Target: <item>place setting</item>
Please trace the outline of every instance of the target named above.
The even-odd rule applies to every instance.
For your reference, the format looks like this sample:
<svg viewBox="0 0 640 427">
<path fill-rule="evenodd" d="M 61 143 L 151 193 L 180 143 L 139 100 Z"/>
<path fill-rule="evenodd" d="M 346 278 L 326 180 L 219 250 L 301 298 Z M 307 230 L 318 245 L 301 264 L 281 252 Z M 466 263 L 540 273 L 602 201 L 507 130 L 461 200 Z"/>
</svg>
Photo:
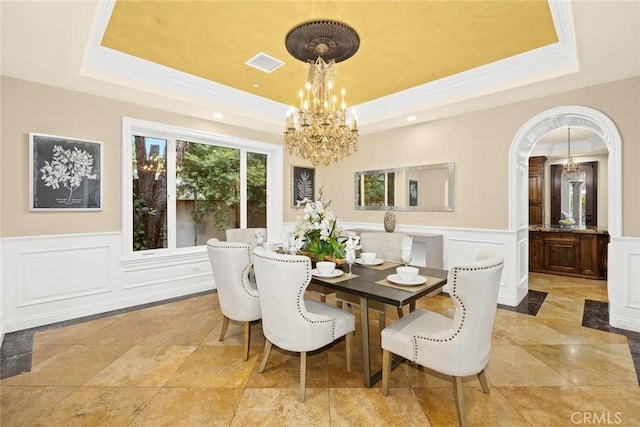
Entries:
<svg viewBox="0 0 640 427">
<path fill-rule="evenodd" d="M 410 291 L 415 292 L 432 285 L 430 284 L 434 282 L 429 282 L 429 278 L 418 274 L 420 270 L 416 267 L 402 265 L 396 268 L 396 273 L 388 275 L 385 279 L 375 282 L 377 284 Z"/>
<path fill-rule="evenodd" d="M 346 273 L 342 270 L 336 267 L 336 263 L 331 261 L 322 261 L 320 262 L 316 262 L 316 268 L 311 269 L 311 273 L 314 277 L 324 279 L 329 281 L 336 282 L 353 278 L 358 276 L 351 273 Z"/>
<path fill-rule="evenodd" d="M 392 264 L 396 265 L 396 263 L 389 262 L 377 257 L 377 254 L 374 252 L 362 252 L 359 257 L 355 260 L 355 263 L 362 267 L 373 268 L 380 270 L 389 269 Z"/>
</svg>

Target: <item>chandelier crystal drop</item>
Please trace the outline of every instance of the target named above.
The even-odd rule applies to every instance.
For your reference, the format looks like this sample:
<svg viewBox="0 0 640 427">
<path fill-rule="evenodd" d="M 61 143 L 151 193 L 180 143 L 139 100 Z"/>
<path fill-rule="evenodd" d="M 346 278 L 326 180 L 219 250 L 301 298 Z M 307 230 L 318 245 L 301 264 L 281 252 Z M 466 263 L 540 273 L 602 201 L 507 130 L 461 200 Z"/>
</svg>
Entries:
<svg viewBox="0 0 640 427">
<path fill-rule="evenodd" d="M 580 180 L 580 173 L 578 164 L 574 162 L 573 158 L 571 155 L 571 151 L 570 138 L 571 134 L 570 132 L 570 128 L 568 128 L 568 152 L 567 159 L 563 165 L 562 176 L 567 180 L 571 182 L 575 182 Z"/>
<path fill-rule="evenodd" d="M 346 90 L 334 91 L 335 63 L 348 58 L 358 49 L 359 39 L 354 30 L 344 24 L 333 21 L 316 21 L 303 24 L 291 30 L 286 39 L 287 48 L 293 56 L 310 64 L 308 79 L 305 89 L 298 92 L 299 104 L 298 108 L 293 108 L 287 113 L 284 137 L 286 149 L 289 153 L 310 161 L 315 165 L 328 165 L 341 159 L 357 150 L 358 131 L 356 117 L 348 115 L 345 100 Z"/>
</svg>

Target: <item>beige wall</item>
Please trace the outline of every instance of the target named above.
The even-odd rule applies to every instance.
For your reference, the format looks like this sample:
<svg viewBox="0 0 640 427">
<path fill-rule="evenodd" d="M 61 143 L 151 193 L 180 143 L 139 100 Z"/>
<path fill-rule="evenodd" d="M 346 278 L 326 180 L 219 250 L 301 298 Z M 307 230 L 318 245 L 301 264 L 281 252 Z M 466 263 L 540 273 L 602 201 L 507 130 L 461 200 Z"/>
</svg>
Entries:
<svg viewBox="0 0 640 427">
<path fill-rule="evenodd" d="M 356 211 L 353 207 L 353 175 L 354 171 L 453 161 L 456 163 L 456 212 L 396 212 L 398 224 L 408 224 L 447 227 L 462 227 L 484 229 L 508 229 L 508 173 L 509 149 L 518 130 L 534 116 L 548 109 L 564 105 L 581 105 L 600 110 L 616 123 L 622 138 L 623 170 L 623 236 L 640 237 L 640 169 L 638 165 L 640 158 L 640 78 L 636 77 L 584 89 L 562 93 L 538 99 L 407 127 L 403 129 L 361 136 L 358 152 L 339 163 L 318 169 L 318 183 L 324 187 L 325 199 L 331 199 L 334 212 L 344 221 L 382 223 L 383 211 Z M 288 219 L 292 220 L 296 215 L 289 213 Z"/>
<path fill-rule="evenodd" d="M 279 136 L 178 115 L 135 105 L 10 78 L 2 76 L 2 160 L 0 173 L 2 208 L 0 213 L 2 220 L 0 233 L 3 237 L 76 233 L 120 231 L 122 214 L 121 139 L 121 120 L 124 116 L 259 141 L 282 144 Z M 49 134 L 103 142 L 103 210 L 99 212 L 29 212 L 28 205 L 28 138 L 29 132 Z"/>
<path fill-rule="evenodd" d="M 126 116 L 278 144 L 282 141 L 281 136 L 239 128 L 173 114 L 125 103 L 4 77 L 2 81 L 2 149 L 0 179 L 2 195 L 0 236 L 17 236 L 114 231 L 121 231 L 121 117 Z M 325 200 L 333 200 L 332 209 L 344 221 L 382 223 L 383 212 L 357 211 L 353 208 L 353 172 L 363 170 L 452 161 L 456 163 L 456 212 L 397 212 L 398 224 L 489 229 L 506 229 L 508 225 L 508 171 L 509 149 L 515 134 L 531 117 L 547 109 L 563 105 L 583 105 L 600 110 L 616 123 L 623 139 L 623 236 L 640 237 L 640 169 L 637 165 L 640 158 L 640 78 L 633 78 L 511 105 L 458 116 L 396 130 L 361 136 L 359 144 L 360 151 L 334 165 L 317 168 L 317 185 L 324 187 Z M 28 206 L 28 132 L 35 132 L 104 141 L 104 210 L 100 212 L 29 213 Z M 309 166 L 306 162 L 285 153 L 284 180 L 285 221 L 294 221 L 297 213 L 291 206 L 290 176 L 292 164 Z"/>
</svg>

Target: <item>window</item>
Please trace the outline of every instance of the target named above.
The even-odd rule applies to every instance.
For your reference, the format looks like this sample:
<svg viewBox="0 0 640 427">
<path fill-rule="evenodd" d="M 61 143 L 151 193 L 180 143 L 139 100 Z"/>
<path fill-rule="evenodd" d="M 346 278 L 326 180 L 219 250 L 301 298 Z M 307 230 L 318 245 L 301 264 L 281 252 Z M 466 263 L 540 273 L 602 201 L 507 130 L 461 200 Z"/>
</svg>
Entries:
<svg viewBox="0 0 640 427">
<path fill-rule="evenodd" d="M 125 198 L 123 215 L 126 251 L 129 256 L 167 253 L 201 247 L 211 238 L 225 239 L 225 229 L 241 227 L 263 227 L 279 234 L 282 221 L 282 198 L 277 190 L 282 188 L 282 150 L 280 146 L 211 134 L 132 119 L 124 118 L 123 123 L 125 179 Z"/>
</svg>

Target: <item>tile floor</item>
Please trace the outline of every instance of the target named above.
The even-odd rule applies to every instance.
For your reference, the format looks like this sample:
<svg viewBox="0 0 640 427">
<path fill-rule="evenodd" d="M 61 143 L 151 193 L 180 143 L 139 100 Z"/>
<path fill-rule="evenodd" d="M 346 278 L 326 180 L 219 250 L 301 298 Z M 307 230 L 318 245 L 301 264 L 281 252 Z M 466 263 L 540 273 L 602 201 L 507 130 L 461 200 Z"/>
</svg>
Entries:
<svg viewBox="0 0 640 427">
<path fill-rule="evenodd" d="M 345 372 L 344 341 L 308 357 L 306 403 L 298 402 L 299 356 L 274 349 L 264 373 L 258 374 L 263 340 L 259 322 L 252 327 L 252 347 L 249 361 L 242 361 L 242 326 L 232 323 L 223 343 L 217 340 L 222 320 L 215 292 L 116 314 L 66 326 L 44 328 L 35 332 L 28 353 L 30 372 L 5 376 L 0 383 L 0 424 L 4 426 L 260 426 L 264 425 L 319 426 L 441 426 L 458 425 L 450 379 L 405 362 L 392 371 L 391 394 L 386 398 L 380 394 L 380 383 L 369 390 L 362 385 L 359 338 L 356 334 L 353 372 Z M 483 394 L 476 378 L 468 378 L 463 385 L 469 426 L 561 426 L 597 424 L 640 426 L 639 334 L 613 330 L 606 323 L 606 282 L 577 279 L 541 274 L 530 274 L 531 294 L 518 309 L 499 307 L 496 318 L 491 358 L 486 372 L 491 394 Z M 443 294 L 421 300 L 418 305 L 439 311 L 451 306 L 448 296 Z M 3 352 L 6 359 L 17 341 L 5 340 Z M 381 364 L 381 352 L 373 352 L 373 366 Z M 395 313 L 389 311 L 388 322 L 394 321 Z M 377 331 L 376 320 L 372 317 L 372 331 Z"/>
</svg>

